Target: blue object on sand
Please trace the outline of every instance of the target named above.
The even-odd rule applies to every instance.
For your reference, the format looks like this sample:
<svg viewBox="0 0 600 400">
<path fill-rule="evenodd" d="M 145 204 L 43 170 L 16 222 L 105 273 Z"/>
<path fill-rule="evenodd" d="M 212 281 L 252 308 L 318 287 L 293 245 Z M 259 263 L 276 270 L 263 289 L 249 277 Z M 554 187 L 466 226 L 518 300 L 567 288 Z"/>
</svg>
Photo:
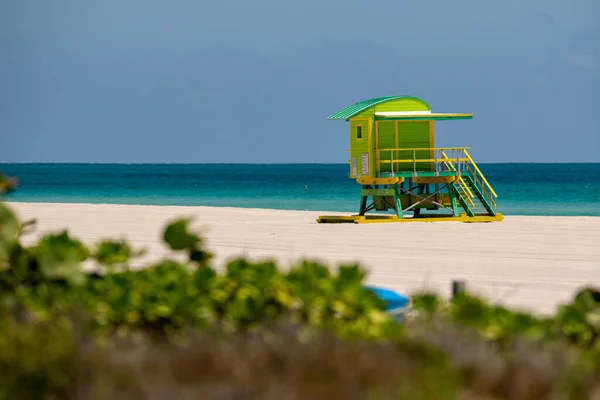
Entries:
<svg viewBox="0 0 600 400">
<path fill-rule="evenodd" d="M 409 303 L 409 298 L 401 295 L 391 290 L 378 287 L 369 286 L 365 286 L 365 288 L 372 291 L 381 299 L 386 303 L 385 311 L 396 311 L 399 309 L 405 308 Z"/>
</svg>

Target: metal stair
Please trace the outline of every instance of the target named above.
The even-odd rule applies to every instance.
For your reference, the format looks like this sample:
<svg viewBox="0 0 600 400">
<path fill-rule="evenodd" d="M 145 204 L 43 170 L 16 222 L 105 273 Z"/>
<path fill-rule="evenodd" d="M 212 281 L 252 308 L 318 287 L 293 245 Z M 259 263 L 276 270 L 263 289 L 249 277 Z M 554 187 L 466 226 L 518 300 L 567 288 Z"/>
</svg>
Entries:
<svg viewBox="0 0 600 400">
<path fill-rule="evenodd" d="M 478 215 L 483 215 L 496 216 L 496 212 L 488 200 L 483 194 L 470 175 L 466 174 L 461 176 L 461 180 L 464 185 L 458 183 L 454 183 L 454 187 L 458 195 L 459 204 L 464 208 L 468 216 L 472 217 Z M 471 193 L 467 193 L 464 186 L 466 186 Z M 468 194 L 474 195 L 472 197 Z"/>
</svg>

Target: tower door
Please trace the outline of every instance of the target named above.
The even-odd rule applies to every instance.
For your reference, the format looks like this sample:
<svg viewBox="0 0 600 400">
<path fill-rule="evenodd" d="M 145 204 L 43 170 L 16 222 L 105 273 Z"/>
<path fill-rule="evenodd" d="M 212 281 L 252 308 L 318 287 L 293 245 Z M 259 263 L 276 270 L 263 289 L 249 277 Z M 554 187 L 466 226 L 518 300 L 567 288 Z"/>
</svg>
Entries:
<svg viewBox="0 0 600 400">
<path fill-rule="evenodd" d="M 369 176 L 373 176 L 372 165 L 372 150 L 370 130 L 369 127 L 371 119 L 365 118 L 359 119 L 350 119 L 350 142 L 351 146 L 350 151 L 350 176 L 354 178 Z"/>
</svg>

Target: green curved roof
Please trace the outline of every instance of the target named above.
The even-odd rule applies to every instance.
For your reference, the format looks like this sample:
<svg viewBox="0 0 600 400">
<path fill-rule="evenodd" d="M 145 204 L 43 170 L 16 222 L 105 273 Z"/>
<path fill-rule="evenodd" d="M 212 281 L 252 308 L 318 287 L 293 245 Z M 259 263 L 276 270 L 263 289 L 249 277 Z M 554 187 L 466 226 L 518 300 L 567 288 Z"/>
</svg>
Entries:
<svg viewBox="0 0 600 400">
<path fill-rule="evenodd" d="M 365 110 L 378 104 L 393 100 L 400 99 L 414 99 L 422 102 L 426 104 L 429 109 L 429 105 L 425 101 L 419 98 L 412 96 L 402 95 L 397 96 L 390 96 L 374 98 L 362 101 L 349 106 L 343 109 L 328 117 L 329 120 L 339 120 L 341 119 L 346 120 L 356 115 Z"/>
</svg>

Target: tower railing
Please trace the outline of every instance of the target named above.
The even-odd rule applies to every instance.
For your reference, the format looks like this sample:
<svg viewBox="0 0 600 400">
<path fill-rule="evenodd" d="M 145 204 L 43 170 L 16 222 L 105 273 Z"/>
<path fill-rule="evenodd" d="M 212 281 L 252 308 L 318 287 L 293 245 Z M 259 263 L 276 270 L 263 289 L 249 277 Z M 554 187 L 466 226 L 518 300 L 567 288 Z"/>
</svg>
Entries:
<svg viewBox="0 0 600 400">
<path fill-rule="evenodd" d="M 407 173 L 411 172 L 415 177 L 420 172 L 432 172 L 439 173 L 445 171 L 465 171 L 464 165 L 469 161 L 465 153 L 467 148 L 463 147 L 449 147 L 447 148 L 401 148 L 379 149 L 376 152 L 376 161 L 378 175 L 382 172 L 401 173 Z M 450 169 L 449 163 L 453 165 L 454 169 Z"/>
<path fill-rule="evenodd" d="M 493 207 L 496 208 L 496 204 L 493 198 L 497 198 L 498 196 L 481 171 L 477 165 L 473 160 L 470 155 L 465 148 L 464 153 L 469 161 L 465 165 L 467 169 L 470 173 L 475 184 L 476 184 Z"/>
<path fill-rule="evenodd" d="M 463 192 L 469 197 L 468 202 L 472 205 L 472 199 L 476 197 L 461 174 L 468 173 L 476 186 L 488 200 L 492 207 L 497 207 L 494 198 L 498 197 L 496 193 L 470 155 L 467 151 L 468 147 L 448 147 L 446 148 L 403 148 L 377 149 L 376 154 L 376 164 L 378 177 L 388 173 L 392 175 L 410 173 L 414 177 L 424 173 L 436 176 L 445 172 L 452 172 L 459 177 L 458 183 Z"/>
</svg>

